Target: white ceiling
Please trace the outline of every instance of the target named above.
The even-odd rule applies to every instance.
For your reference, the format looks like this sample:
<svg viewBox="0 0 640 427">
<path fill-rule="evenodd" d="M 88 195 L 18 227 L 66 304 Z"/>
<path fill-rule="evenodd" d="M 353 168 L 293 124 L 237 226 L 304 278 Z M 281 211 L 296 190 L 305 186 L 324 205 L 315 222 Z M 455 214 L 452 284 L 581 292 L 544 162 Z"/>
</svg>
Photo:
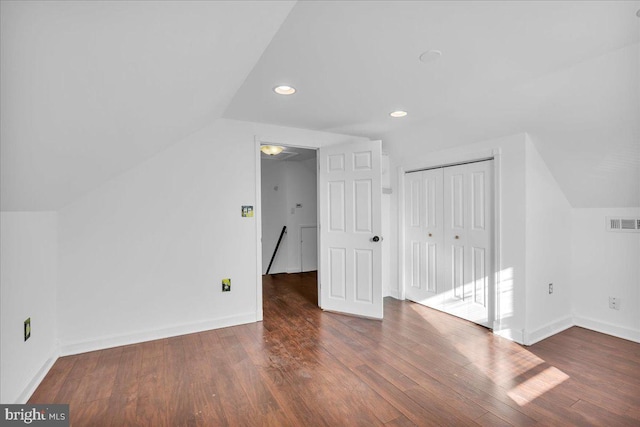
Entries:
<svg viewBox="0 0 640 427">
<path fill-rule="evenodd" d="M 143 2 L 1 1 L 1 11 L 1 182 L 2 210 L 56 210 L 109 179 L 127 170 L 207 124 L 219 118 L 289 12 L 295 2 L 266 1 L 246 2 Z"/>
<path fill-rule="evenodd" d="M 573 207 L 640 206 L 640 96 L 639 79 L 640 20 L 636 15 L 640 1 L 528 2 L 345 1 L 341 2 L 181 2 L 23 2 L 1 1 L 1 193 L 3 210 L 56 210 L 114 176 L 120 174 L 219 117 L 346 133 L 382 139 L 385 148 L 400 162 L 426 146 L 433 150 L 519 132 L 529 133 Z M 299 92 L 289 97 L 276 97 L 271 89 L 282 82 L 296 86 Z M 419 63 L 418 56 L 429 48 L 443 51 L 440 61 Z M 410 111 L 405 119 L 390 119 L 388 112 L 400 108 Z"/>
<path fill-rule="evenodd" d="M 298 2 L 227 109 L 224 117 L 366 136 L 383 140 L 384 147 L 398 160 L 412 158 L 418 145 L 438 149 L 518 132 L 529 132 L 573 207 L 640 206 L 640 152 L 638 68 L 640 21 L 636 15 L 640 2 L 542 2 L 517 2 L 356 1 L 352 2 Z M 276 97 L 270 89 L 277 84 L 294 85 L 299 91 L 291 97 Z M 438 62 L 422 63 L 417 57 L 430 48 L 444 53 Z M 396 109 L 408 110 L 408 117 L 392 120 L 387 114 Z"/>
</svg>

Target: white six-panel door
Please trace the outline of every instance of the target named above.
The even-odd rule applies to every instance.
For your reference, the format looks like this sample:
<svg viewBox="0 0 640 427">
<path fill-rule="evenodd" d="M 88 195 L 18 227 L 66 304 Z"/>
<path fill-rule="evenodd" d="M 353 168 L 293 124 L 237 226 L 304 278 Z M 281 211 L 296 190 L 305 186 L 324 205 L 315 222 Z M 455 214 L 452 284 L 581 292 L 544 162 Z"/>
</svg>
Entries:
<svg viewBox="0 0 640 427">
<path fill-rule="evenodd" d="M 319 196 L 321 209 L 320 216 L 320 305 L 322 309 L 375 318 L 383 318 L 382 282 L 381 207 L 381 141 L 367 141 L 320 148 Z"/>
<path fill-rule="evenodd" d="M 434 169 L 425 172 L 407 174 L 405 184 L 405 207 L 406 217 L 405 240 L 407 244 L 405 255 L 407 266 L 406 276 L 407 282 L 405 291 L 408 299 L 430 306 L 439 307 L 442 303 L 443 296 L 444 272 L 442 255 L 444 239 L 443 212 L 442 208 L 443 188 L 443 169 Z"/>
<path fill-rule="evenodd" d="M 407 298 L 485 326 L 490 326 L 491 301 L 493 254 L 492 248 L 493 226 L 492 161 L 479 162 L 406 174 L 405 181 L 405 240 L 406 280 L 405 287 Z M 441 190 L 429 191 L 434 185 Z M 429 221 L 429 215 L 436 220 Z"/>
</svg>

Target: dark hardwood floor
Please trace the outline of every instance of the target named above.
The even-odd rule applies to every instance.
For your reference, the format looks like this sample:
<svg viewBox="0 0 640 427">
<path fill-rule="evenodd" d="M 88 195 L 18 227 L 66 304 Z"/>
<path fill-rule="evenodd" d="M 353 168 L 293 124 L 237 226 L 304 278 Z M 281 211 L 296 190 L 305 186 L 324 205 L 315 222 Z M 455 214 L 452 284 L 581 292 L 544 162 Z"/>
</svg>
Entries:
<svg viewBox="0 0 640 427">
<path fill-rule="evenodd" d="M 29 403 L 69 403 L 72 426 L 261 426 L 373 426 L 446 426 L 473 425 L 494 426 L 565 425 L 640 426 L 640 345 L 576 327 L 527 348 L 500 338 L 484 328 L 413 303 L 385 299 L 385 321 L 368 320 L 323 312 L 317 308 L 315 273 L 264 277 L 264 322 L 188 335 L 60 358 L 31 398 Z"/>
</svg>

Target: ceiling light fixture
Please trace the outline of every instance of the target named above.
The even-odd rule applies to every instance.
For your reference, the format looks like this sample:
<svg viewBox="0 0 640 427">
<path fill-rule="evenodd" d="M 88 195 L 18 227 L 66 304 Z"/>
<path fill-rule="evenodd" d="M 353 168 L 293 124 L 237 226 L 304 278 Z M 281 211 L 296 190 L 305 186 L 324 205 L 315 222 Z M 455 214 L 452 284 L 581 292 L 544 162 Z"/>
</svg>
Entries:
<svg viewBox="0 0 640 427">
<path fill-rule="evenodd" d="M 294 87 L 285 85 L 282 85 L 278 86 L 273 89 L 275 93 L 282 95 L 291 95 L 293 94 L 297 91 Z"/>
<path fill-rule="evenodd" d="M 400 110 L 399 110 L 389 113 L 389 115 L 394 118 L 399 118 L 407 116 L 408 113 L 406 111 Z"/>
<path fill-rule="evenodd" d="M 424 63 L 426 63 L 433 62 L 437 60 L 442 56 L 442 52 L 438 50 L 429 50 L 419 55 L 419 60 Z"/>
<path fill-rule="evenodd" d="M 261 146 L 260 150 L 264 153 L 268 155 L 273 156 L 280 154 L 284 149 L 284 147 L 279 146 L 267 145 L 263 145 L 265 146 Z"/>
</svg>

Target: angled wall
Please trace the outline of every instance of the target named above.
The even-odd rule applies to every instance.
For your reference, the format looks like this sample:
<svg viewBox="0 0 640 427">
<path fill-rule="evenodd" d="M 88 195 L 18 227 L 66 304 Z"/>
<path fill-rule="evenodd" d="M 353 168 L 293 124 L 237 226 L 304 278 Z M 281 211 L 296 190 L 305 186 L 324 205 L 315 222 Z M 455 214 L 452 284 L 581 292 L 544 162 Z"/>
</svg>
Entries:
<svg viewBox="0 0 640 427">
<path fill-rule="evenodd" d="M 533 141 L 527 135 L 526 151 L 526 307 L 525 344 L 531 344 L 552 335 L 573 325 L 571 305 L 572 292 L 571 279 L 571 206 L 538 151 Z"/>
</svg>

